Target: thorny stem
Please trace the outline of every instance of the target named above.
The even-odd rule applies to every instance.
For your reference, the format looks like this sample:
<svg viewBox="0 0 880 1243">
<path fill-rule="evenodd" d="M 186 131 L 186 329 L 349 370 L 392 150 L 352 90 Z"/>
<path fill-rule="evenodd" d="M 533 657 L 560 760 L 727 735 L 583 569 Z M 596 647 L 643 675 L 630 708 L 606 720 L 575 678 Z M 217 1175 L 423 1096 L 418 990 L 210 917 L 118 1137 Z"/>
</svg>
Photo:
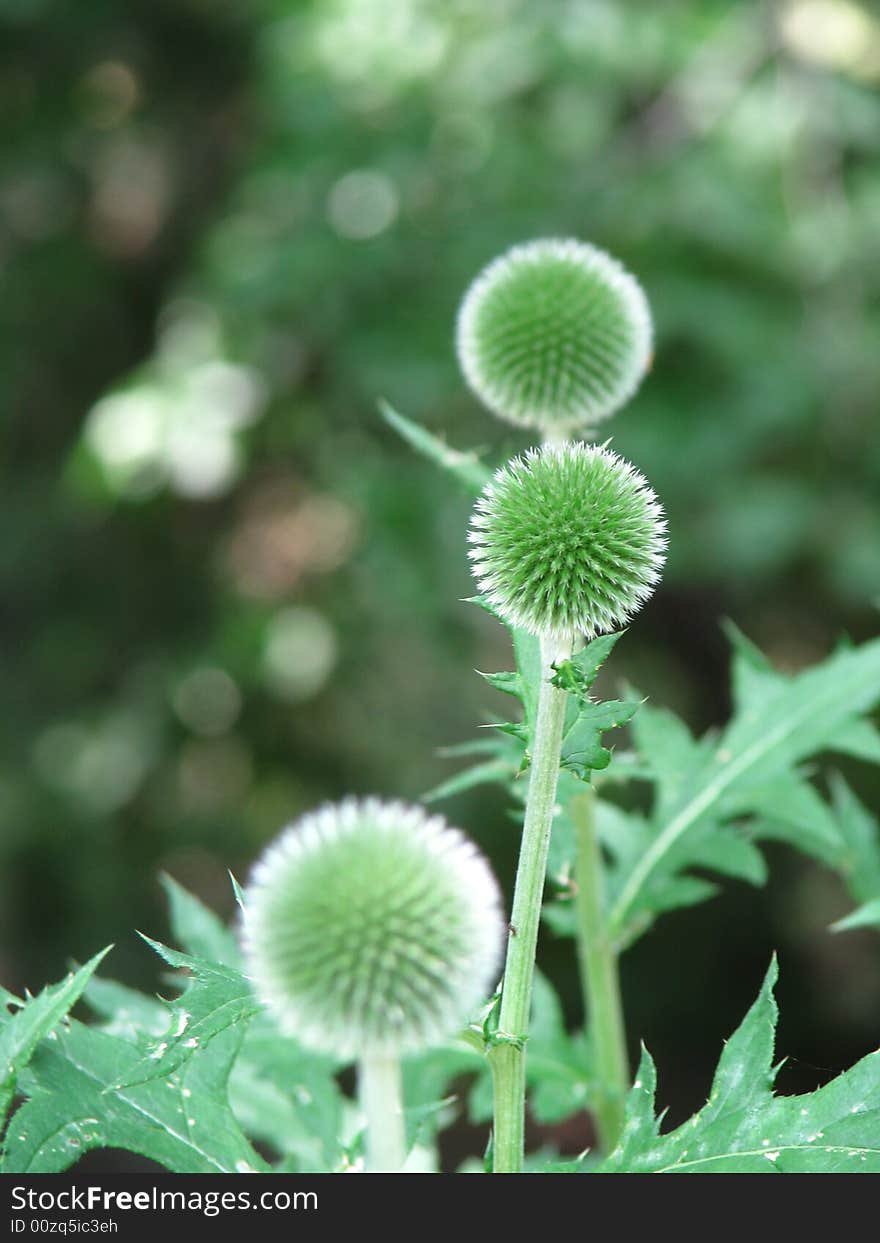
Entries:
<svg viewBox="0 0 880 1243">
<path fill-rule="evenodd" d="M 592 789 L 587 789 L 572 799 L 568 807 L 576 838 L 575 880 L 576 936 L 582 989 L 587 1008 L 596 1064 L 597 1097 L 595 1111 L 601 1146 L 607 1154 L 615 1148 L 622 1132 L 626 1094 L 629 1086 L 629 1070 L 620 986 L 617 954 L 610 936 L 603 892 L 603 862 L 595 818 L 595 797 Z"/>
<path fill-rule="evenodd" d="M 504 974 L 498 1032 L 489 1054 L 494 1086 L 494 1173 L 519 1173 L 522 1168 L 524 1146 L 525 1060 L 537 940 L 551 829 L 555 805 L 567 693 L 550 685 L 553 665 L 571 655 L 572 642 L 541 639 L 542 676 L 532 749 L 530 774 Z"/>
<path fill-rule="evenodd" d="M 400 1060 L 394 1055 L 370 1053 L 363 1056 L 359 1065 L 359 1090 L 361 1107 L 366 1119 L 366 1171 L 371 1172 L 397 1173 L 403 1165 L 406 1155 Z"/>
</svg>

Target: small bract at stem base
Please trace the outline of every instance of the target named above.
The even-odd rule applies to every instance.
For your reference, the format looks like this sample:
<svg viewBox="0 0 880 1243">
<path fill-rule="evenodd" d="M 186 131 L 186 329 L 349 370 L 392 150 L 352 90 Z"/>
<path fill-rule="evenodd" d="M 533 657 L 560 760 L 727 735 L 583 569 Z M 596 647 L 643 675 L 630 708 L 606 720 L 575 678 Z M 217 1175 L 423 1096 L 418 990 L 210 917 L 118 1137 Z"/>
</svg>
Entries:
<svg viewBox="0 0 880 1243">
<path fill-rule="evenodd" d="M 392 1173 L 400 1171 L 406 1158 L 406 1150 L 401 1071 L 399 1058 L 392 1054 L 375 1053 L 363 1056 L 359 1065 L 359 1091 L 361 1107 L 366 1120 L 366 1172 Z"/>
<path fill-rule="evenodd" d="M 571 655 L 573 639 L 542 639 L 541 643 L 542 674 L 521 847 L 515 886 L 496 1042 L 490 1051 L 495 1100 L 494 1113 L 493 1166 L 495 1173 L 516 1173 L 522 1170 L 524 1144 L 525 1062 L 538 931 L 559 772 L 567 693 L 550 684 L 554 665 Z"/>
</svg>

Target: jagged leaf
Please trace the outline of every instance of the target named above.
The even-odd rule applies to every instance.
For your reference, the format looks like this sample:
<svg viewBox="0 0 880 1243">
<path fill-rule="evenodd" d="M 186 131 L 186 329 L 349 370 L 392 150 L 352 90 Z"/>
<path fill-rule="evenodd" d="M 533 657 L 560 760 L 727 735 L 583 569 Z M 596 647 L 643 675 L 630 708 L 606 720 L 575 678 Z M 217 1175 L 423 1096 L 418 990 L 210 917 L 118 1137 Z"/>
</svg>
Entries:
<svg viewBox="0 0 880 1243">
<path fill-rule="evenodd" d="M 582 780 L 589 781 L 592 771 L 605 769 L 611 760 L 611 752 L 601 743 L 604 732 L 627 723 L 633 716 L 639 706 L 637 702 L 610 701 L 596 702 L 589 695 L 599 670 L 624 632 L 617 632 L 594 639 L 577 653 L 556 665 L 551 684 L 569 693 L 561 756 L 561 764 Z"/>
<path fill-rule="evenodd" d="M 649 840 L 616 879 L 616 896 L 611 917 L 616 939 L 625 943 L 658 912 L 665 883 L 677 873 L 700 862 L 691 847 L 704 844 L 708 834 L 741 816 L 755 816 L 757 824 L 754 836 L 782 837 L 820 857 L 830 866 L 843 868 L 848 848 L 842 830 L 796 767 L 809 756 L 835 745 L 835 739 L 880 700 L 880 640 L 837 651 L 824 662 L 791 678 L 776 673 L 748 641 L 737 635 L 733 663 L 736 712 L 721 736 L 691 744 L 680 729 L 666 752 L 674 755 L 674 775 L 657 776 L 659 795 L 649 825 Z M 644 744 L 656 719 L 640 734 Z"/>
<path fill-rule="evenodd" d="M 511 633 L 517 673 L 521 688 L 524 713 L 523 719 L 530 738 L 533 732 L 542 675 L 542 663 L 539 639 L 524 630 L 514 627 L 509 627 Z"/>
<path fill-rule="evenodd" d="M 877 820 L 861 803 L 841 776 L 833 773 L 831 781 L 832 802 L 837 824 L 843 843 L 843 855 L 839 868 L 854 898 L 862 904 L 880 896 L 880 827 Z"/>
<path fill-rule="evenodd" d="M 238 944 L 234 935 L 211 910 L 170 876 L 166 874 L 160 877 L 169 902 L 169 917 L 172 931 L 177 943 L 187 952 L 201 959 L 238 968 L 241 960 Z"/>
<path fill-rule="evenodd" d="M 666 1135 L 660 1135 L 655 1110 L 656 1075 L 651 1057 L 645 1052 L 629 1098 L 622 1142 L 601 1167 L 600 1173 L 880 1173 L 880 1052 L 873 1053 L 813 1093 L 789 1097 L 773 1095 L 775 1072 L 773 1064 L 777 1010 L 773 994 L 778 970 L 773 962 L 758 998 L 723 1050 L 706 1106 L 690 1120 Z"/>
<path fill-rule="evenodd" d="M 14 1113 L 6 1137 L 2 1170 L 6 1173 L 56 1173 L 66 1169 L 91 1149 L 111 1147 L 138 1153 L 177 1173 L 214 1173 L 257 1172 L 269 1169 L 243 1135 L 227 1101 L 227 1084 L 230 1068 L 238 1051 L 242 1030 L 227 1030 L 175 1074 L 131 1087 L 120 1087 L 140 1062 L 140 1052 L 130 1042 L 74 1021 L 68 1030 L 41 1044 L 30 1066 L 35 1088 L 30 1100 Z"/>
<path fill-rule="evenodd" d="M 83 994 L 83 1000 L 101 1020 L 101 1029 L 109 1034 L 118 1036 L 142 1047 L 152 1043 L 153 1039 L 166 1031 L 169 1021 L 168 1006 L 155 997 L 150 997 L 115 981 L 92 976 Z"/>
<path fill-rule="evenodd" d="M 493 688 L 517 698 L 522 702 L 523 698 L 523 685 L 519 674 L 514 672 L 502 672 L 491 674 L 481 674 L 484 678 Z"/>
<path fill-rule="evenodd" d="M 730 791 L 723 804 L 729 815 L 750 814 L 757 818 L 756 835 L 759 840 L 775 840 L 784 841 L 832 868 L 842 868 L 845 855 L 845 844 L 834 816 L 815 788 L 799 772 L 785 771 L 766 784 Z"/>
<path fill-rule="evenodd" d="M 712 748 L 712 739 L 700 744 L 692 736 L 685 723 L 670 710 L 656 707 L 646 701 L 634 719 L 632 730 L 637 752 L 649 766 L 655 789 L 655 816 L 665 817 L 678 796 L 684 784 L 705 765 Z"/>
<path fill-rule="evenodd" d="M 602 744 L 601 739 L 606 731 L 624 725 L 630 721 L 638 709 L 638 703 L 613 700 L 596 703 L 582 703 L 575 719 L 563 738 L 561 757 L 561 763 L 583 781 L 589 781 L 591 772 L 604 770 L 611 761 L 611 751 Z"/>
<path fill-rule="evenodd" d="M 285 1169 L 300 1172 L 312 1172 L 336 1168 L 340 1160 L 344 1098 L 336 1081 L 337 1066 L 331 1058 L 306 1051 L 294 1040 L 281 1034 L 269 1015 L 262 1011 L 246 1028 L 241 1051 L 234 1064 L 230 1081 L 230 1100 L 237 1119 L 248 1135 L 271 1146 L 283 1160 Z"/>
<path fill-rule="evenodd" d="M 837 733 L 829 745 L 830 750 L 880 765 L 880 732 L 870 719 L 858 718 L 845 724 Z"/>
<path fill-rule="evenodd" d="M 449 798 L 481 785 L 503 783 L 516 774 L 516 767 L 511 765 L 509 757 L 500 756 L 493 760 L 488 760 L 461 771 L 432 789 L 423 796 L 423 802 L 429 803 Z"/>
<path fill-rule="evenodd" d="M 839 920 L 832 925 L 832 931 L 841 932 L 864 927 L 880 927 L 880 896 L 866 903 L 847 916 Z"/>
<path fill-rule="evenodd" d="M 588 643 L 576 653 L 556 666 L 554 676 L 551 680 L 555 686 L 570 692 L 580 698 L 587 698 L 600 669 L 625 631 L 619 631 L 609 634 L 600 636 Z"/>
<path fill-rule="evenodd" d="M 21 1002 L 10 994 L 5 995 L 6 1006 L 16 1005 L 16 1012 L 10 1016 L 8 1009 L 4 1009 L 0 1035 L 0 1124 L 4 1119 L 15 1094 L 19 1075 L 28 1064 L 40 1042 L 51 1033 L 66 1016 L 82 994 L 93 974 L 111 947 L 107 947 L 59 984 L 48 986 L 37 996 Z"/>
<path fill-rule="evenodd" d="M 127 1087 L 170 1075 L 224 1030 L 248 1022 L 260 1009 L 249 983 L 241 973 L 230 968 L 180 953 L 144 937 L 145 942 L 171 966 L 191 972 L 189 982 L 181 996 L 169 1004 L 169 1024 L 161 1039 L 151 1051 L 129 1070 L 127 1078 L 119 1084 Z"/>
</svg>

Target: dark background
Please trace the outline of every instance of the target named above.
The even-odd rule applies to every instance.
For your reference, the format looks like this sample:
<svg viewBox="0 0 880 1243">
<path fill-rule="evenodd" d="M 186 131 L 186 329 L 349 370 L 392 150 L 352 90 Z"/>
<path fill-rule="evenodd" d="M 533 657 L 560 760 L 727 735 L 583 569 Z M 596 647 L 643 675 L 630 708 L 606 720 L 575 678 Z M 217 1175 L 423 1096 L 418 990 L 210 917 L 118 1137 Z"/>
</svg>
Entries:
<svg viewBox="0 0 880 1243">
<path fill-rule="evenodd" d="M 0 384 L 3 406 L 0 506 L 0 850 L 0 979 L 33 990 L 111 940 L 115 976 L 155 988 L 155 965 L 131 929 L 168 932 L 157 876 L 164 869 L 231 918 L 227 867 L 239 875 L 282 824 L 323 799 L 357 791 L 416 797 L 453 771 L 437 748 L 465 738 L 497 703 L 473 671 L 510 665 L 504 632 L 460 598 L 471 594 L 464 539 L 469 499 L 396 440 L 375 413 L 379 394 L 455 443 L 500 459 L 530 442 L 484 413 L 464 389 L 451 349 L 455 307 L 475 271 L 510 243 L 541 235 L 578 235 L 613 251 L 644 283 L 657 321 L 657 361 L 636 399 L 609 427 L 616 448 L 647 473 L 669 513 L 672 550 L 663 586 L 615 653 L 611 670 L 701 729 L 723 721 L 729 707 L 722 618 L 731 617 L 786 670 L 820 659 L 843 632 L 858 640 L 875 634 L 880 542 L 877 394 L 880 389 L 880 15 L 851 1 L 624 3 L 607 0 L 323 0 L 5 0 L 0 9 Z M 834 878 L 779 847 L 766 891 L 731 883 L 722 899 L 667 919 L 623 963 L 631 1035 L 652 1047 L 673 1119 L 700 1102 L 721 1043 L 754 995 L 772 948 L 781 951 L 783 1086 L 810 1088 L 878 1043 L 880 958 L 875 934 L 826 935 L 847 904 Z M 486 847 L 509 883 L 517 842 L 501 794 L 465 796 L 443 809 Z M 574 1022 L 580 1021 L 570 945 L 546 939 L 542 954 Z M 857 764 L 846 773 L 870 807 L 880 799 L 876 773 Z"/>
</svg>

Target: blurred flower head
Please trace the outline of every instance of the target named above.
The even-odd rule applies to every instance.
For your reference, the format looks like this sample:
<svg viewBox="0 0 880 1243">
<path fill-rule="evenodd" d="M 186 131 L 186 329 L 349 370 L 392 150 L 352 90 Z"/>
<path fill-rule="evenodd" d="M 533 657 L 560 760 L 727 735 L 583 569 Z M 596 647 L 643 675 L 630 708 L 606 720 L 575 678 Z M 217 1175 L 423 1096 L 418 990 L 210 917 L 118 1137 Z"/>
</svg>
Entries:
<svg viewBox="0 0 880 1243">
<path fill-rule="evenodd" d="M 587 427 L 613 414 L 635 391 L 651 360 L 652 330 L 649 306 L 640 285 L 617 261 L 603 251 L 580 241 L 548 239 L 517 246 L 491 263 L 472 283 L 461 305 L 457 325 L 457 351 L 465 378 L 482 403 L 502 418 L 552 434 Z"/>
<path fill-rule="evenodd" d="M 438 816 L 428 816 L 421 808 L 369 799 L 350 799 L 306 815 L 282 834 L 256 865 L 247 894 L 244 935 L 246 957 L 257 991 L 284 1029 L 305 1045 L 346 1059 L 372 1052 L 400 1052 L 427 1047 L 455 1032 L 491 990 L 504 937 L 498 888 L 486 861 L 473 844 Z"/>
</svg>

